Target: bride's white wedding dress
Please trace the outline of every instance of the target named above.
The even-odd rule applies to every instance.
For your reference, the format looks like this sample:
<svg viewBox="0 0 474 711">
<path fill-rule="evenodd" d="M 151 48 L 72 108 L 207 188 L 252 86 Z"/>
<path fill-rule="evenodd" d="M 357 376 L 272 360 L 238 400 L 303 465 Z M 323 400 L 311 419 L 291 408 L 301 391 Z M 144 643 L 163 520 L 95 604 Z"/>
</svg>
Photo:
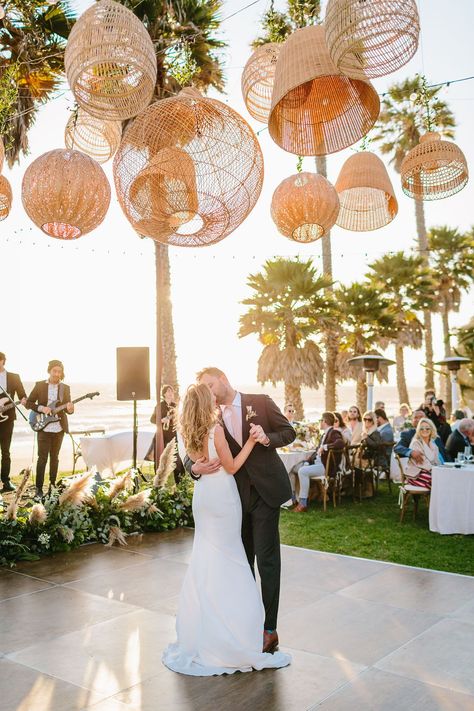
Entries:
<svg viewBox="0 0 474 711">
<path fill-rule="evenodd" d="M 193 498 L 193 512 L 195 523 L 194 541 L 191 559 L 180 595 L 176 625 L 177 642 L 168 646 L 163 655 L 163 663 L 173 671 L 194 676 L 208 676 L 286 666 L 292 661 L 290 655 L 280 652 L 272 654 L 262 653 L 264 610 L 259 591 L 250 569 L 241 538 L 241 503 L 234 477 L 221 468 L 216 474 L 203 476 L 195 486 Z M 217 457 L 214 442 L 214 428 L 209 434 L 209 458 Z"/>
</svg>

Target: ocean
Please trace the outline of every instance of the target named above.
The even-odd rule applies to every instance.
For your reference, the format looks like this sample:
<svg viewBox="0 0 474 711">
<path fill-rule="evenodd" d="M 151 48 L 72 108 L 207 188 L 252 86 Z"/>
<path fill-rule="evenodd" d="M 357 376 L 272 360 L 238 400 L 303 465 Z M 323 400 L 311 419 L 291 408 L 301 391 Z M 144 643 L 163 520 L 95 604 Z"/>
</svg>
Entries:
<svg viewBox="0 0 474 711">
<path fill-rule="evenodd" d="M 133 429 L 133 402 L 116 401 L 116 391 L 115 384 L 109 383 L 102 384 L 94 383 L 70 383 L 72 396 L 76 398 L 88 392 L 100 391 L 100 395 L 92 400 L 84 400 L 76 405 L 75 414 L 69 418 L 71 432 L 82 432 L 94 429 L 104 429 L 107 433 Z M 28 424 L 18 416 L 15 427 L 12 444 L 12 474 L 18 474 L 20 469 L 34 462 L 36 457 L 35 436 Z M 324 390 L 303 389 L 303 400 L 305 407 L 306 420 L 316 421 L 324 408 Z M 375 399 L 384 401 L 389 415 L 397 414 L 399 405 L 397 389 L 393 386 L 375 385 Z M 262 386 L 255 384 L 235 385 L 243 392 L 267 393 L 282 409 L 284 405 L 284 386 Z M 153 430 L 150 419 L 154 406 L 154 400 L 138 401 L 138 421 L 139 429 Z M 355 402 L 355 387 L 348 385 L 338 387 L 338 409 L 346 409 Z M 68 471 L 72 469 L 72 440 L 66 436 L 60 453 L 60 471 Z M 416 406 L 423 400 L 423 387 L 412 387 L 410 391 L 412 405 Z M 25 388 L 29 393 L 35 383 L 24 382 Z M 81 470 L 86 466 L 81 458 L 77 465 Z M 73 435 L 76 441 L 82 435 Z"/>
</svg>

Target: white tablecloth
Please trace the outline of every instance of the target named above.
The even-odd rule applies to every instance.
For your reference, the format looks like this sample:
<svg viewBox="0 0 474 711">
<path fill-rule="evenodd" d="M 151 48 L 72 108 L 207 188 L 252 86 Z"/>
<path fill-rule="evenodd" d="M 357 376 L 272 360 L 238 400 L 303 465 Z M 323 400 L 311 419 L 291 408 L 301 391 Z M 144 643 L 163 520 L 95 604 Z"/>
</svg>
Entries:
<svg viewBox="0 0 474 711">
<path fill-rule="evenodd" d="M 315 450 L 311 449 L 312 450 L 300 450 L 290 451 L 286 452 L 277 450 L 279 455 L 283 462 L 288 473 L 297 464 L 306 460 Z"/>
<path fill-rule="evenodd" d="M 474 466 L 464 466 L 460 468 L 438 466 L 432 469 L 432 488 L 430 502 L 429 520 L 430 530 L 443 534 L 474 534 Z"/>
<path fill-rule="evenodd" d="M 88 468 L 96 466 L 98 472 L 104 476 L 109 476 L 131 464 L 133 451 L 133 431 L 109 432 L 101 436 L 91 436 L 81 437 L 79 441 L 83 458 Z M 154 431 L 138 431 L 137 446 L 137 461 L 142 462 L 151 445 Z"/>
</svg>

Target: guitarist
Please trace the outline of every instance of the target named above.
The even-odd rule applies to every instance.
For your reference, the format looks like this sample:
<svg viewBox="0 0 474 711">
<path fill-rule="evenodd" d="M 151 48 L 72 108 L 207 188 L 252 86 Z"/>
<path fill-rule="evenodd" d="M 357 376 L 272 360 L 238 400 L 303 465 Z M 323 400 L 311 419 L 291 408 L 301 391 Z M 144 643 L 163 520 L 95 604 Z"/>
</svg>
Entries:
<svg viewBox="0 0 474 711">
<path fill-rule="evenodd" d="M 62 404 L 67 404 L 66 410 L 59 412 L 59 422 L 49 423 L 44 429 L 38 432 L 38 457 L 36 471 L 36 496 L 40 498 L 43 496 L 43 487 L 46 465 L 49 456 L 49 470 L 50 486 L 54 486 L 58 472 L 59 454 L 64 435 L 69 431 L 66 411 L 70 414 L 74 413 L 74 406 L 71 399 L 69 386 L 62 382 L 64 378 L 64 366 L 60 360 L 51 360 L 48 365 L 49 377 L 47 381 L 40 381 L 36 383 L 27 400 L 27 408 L 49 416 L 52 412 L 51 403 Z"/>
<path fill-rule="evenodd" d="M 13 407 L 5 412 L 6 420 L 0 422 L 0 440 L 1 462 L 1 469 L 2 493 L 14 491 L 15 487 L 9 480 L 11 465 L 10 448 L 16 415 L 16 409 Z M 26 394 L 21 380 L 18 374 L 8 372 L 5 368 L 6 357 L 4 353 L 0 352 L 0 399 L 6 398 L 4 391 L 14 400 L 15 396 L 19 398 L 24 407 L 26 404 Z"/>
</svg>

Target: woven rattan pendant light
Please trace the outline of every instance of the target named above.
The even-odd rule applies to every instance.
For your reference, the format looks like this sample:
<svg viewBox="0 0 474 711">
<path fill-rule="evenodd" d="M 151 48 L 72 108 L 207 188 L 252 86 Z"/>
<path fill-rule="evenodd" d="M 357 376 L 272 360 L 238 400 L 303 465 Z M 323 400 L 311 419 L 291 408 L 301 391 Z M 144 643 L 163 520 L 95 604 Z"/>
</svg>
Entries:
<svg viewBox="0 0 474 711">
<path fill-rule="evenodd" d="M 157 64 L 154 46 L 144 25 L 130 10 L 114 0 L 100 0 L 85 11 L 71 29 L 65 53 L 65 68 L 69 84 L 79 105 L 92 115 L 107 120 L 124 120 L 135 116 L 150 103 L 156 83 Z"/>
<path fill-rule="evenodd" d="M 415 0 L 328 0 L 325 19 L 326 40 L 331 57 L 338 69 L 353 77 L 380 77 L 395 71 L 407 63 L 417 51 L 420 28 L 419 16 Z"/>
<path fill-rule="evenodd" d="M 286 151 L 302 156 L 330 154 L 349 146 L 362 138 L 374 124 L 379 114 L 380 104 L 378 94 L 368 80 L 354 79 L 345 76 L 336 68 L 329 55 L 326 44 L 324 26 L 311 26 L 295 31 L 282 46 L 277 62 L 269 125 L 269 132 L 275 142 Z"/>
<path fill-rule="evenodd" d="M 268 43 L 257 48 L 246 63 L 242 74 L 241 85 L 242 93 L 247 109 L 252 117 L 258 121 L 267 124 L 271 106 L 273 87 L 277 60 L 282 44 L 278 43 Z"/>
<path fill-rule="evenodd" d="M 72 150 L 56 149 L 42 155 L 29 166 L 24 175 L 22 186 L 22 199 L 24 208 L 31 220 L 49 236 L 65 240 L 76 239 L 96 228 L 104 219 L 110 203 L 110 187 L 104 172 L 100 165 L 90 157 L 78 151 Z"/>
<path fill-rule="evenodd" d="M 249 125 L 231 108 L 217 100 L 205 98 L 194 89 L 185 89 L 178 96 L 156 102 L 139 115 L 125 130 L 121 144 L 114 159 L 114 177 L 118 199 L 127 218 L 137 232 L 164 243 L 180 246 L 205 246 L 220 241 L 240 225 L 253 208 L 260 194 L 263 178 L 263 157 L 256 137 Z"/>
<path fill-rule="evenodd" d="M 4 176 L 0 176 L 0 220 L 3 220 L 7 218 L 10 212 L 12 201 L 12 190 L 9 181 Z"/>
<path fill-rule="evenodd" d="M 467 183 L 469 178 L 467 163 L 464 155 L 457 145 L 449 141 L 442 140 L 439 133 L 430 131 L 421 136 L 419 144 L 406 155 L 401 164 L 401 177 L 403 193 L 413 198 L 424 200 L 436 200 L 451 196 L 463 189 Z"/>
<path fill-rule="evenodd" d="M 302 172 L 291 176 L 282 181 L 273 194 L 271 205 L 271 216 L 280 233 L 292 240 L 304 243 L 312 242 L 326 235 L 336 221 L 339 210 L 339 199 L 336 191 L 329 181 L 319 174 L 306 172 Z"/>
<path fill-rule="evenodd" d="M 390 223 L 398 212 L 398 205 L 391 182 L 384 164 L 380 158 L 373 153 L 364 151 L 355 154 L 348 158 L 342 167 L 335 186 L 340 202 L 340 209 L 337 221 L 339 226 L 352 231 L 370 231 L 378 229 Z"/>
<path fill-rule="evenodd" d="M 122 131 L 122 125 L 120 121 L 106 121 L 90 115 L 85 111 L 80 108 L 76 114 L 72 114 L 66 125 L 65 132 L 65 144 L 67 149 L 75 149 L 87 154 L 93 158 L 99 163 L 104 163 L 110 159 L 115 153 L 120 143 Z"/>
</svg>

